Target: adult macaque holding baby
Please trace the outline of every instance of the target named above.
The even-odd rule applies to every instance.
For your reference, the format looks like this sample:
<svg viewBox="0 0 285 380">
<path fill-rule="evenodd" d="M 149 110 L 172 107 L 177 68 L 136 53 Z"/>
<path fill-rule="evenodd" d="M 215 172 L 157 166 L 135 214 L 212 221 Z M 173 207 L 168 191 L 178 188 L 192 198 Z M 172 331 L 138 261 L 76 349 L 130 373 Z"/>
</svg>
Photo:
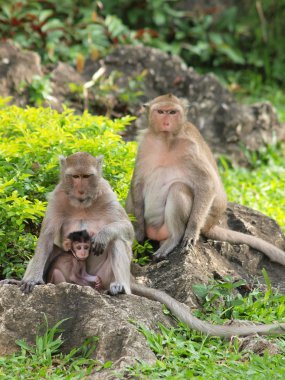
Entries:
<svg viewBox="0 0 285 380">
<path fill-rule="evenodd" d="M 58 235 L 62 245 L 71 232 L 85 230 L 92 235 L 91 252 L 87 260 L 86 268 L 88 273 L 93 276 L 99 276 L 102 281 L 102 289 L 108 291 L 113 295 L 124 292 L 130 295 L 130 274 L 131 248 L 134 234 L 132 226 L 124 210 L 118 201 L 108 182 L 102 176 L 102 156 L 96 157 L 84 152 L 79 152 L 66 157 L 60 157 L 61 169 L 61 177 L 59 183 L 50 195 L 35 254 L 29 263 L 21 283 L 22 292 L 28 293 L 32 291 L 35 285 L 44 284 L 44 274 L 52 259 L 59 249 L 53 244 Z"/>
</svg>

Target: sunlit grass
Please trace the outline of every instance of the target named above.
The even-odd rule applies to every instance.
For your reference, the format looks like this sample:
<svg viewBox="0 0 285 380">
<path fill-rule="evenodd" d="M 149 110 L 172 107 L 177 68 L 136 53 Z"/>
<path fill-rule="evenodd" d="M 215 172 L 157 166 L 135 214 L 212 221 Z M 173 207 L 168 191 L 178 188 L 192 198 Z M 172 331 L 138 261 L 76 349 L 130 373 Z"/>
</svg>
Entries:
<svg viewBox="0 0 285 380">
<path fill-rule="evenodd" d="M 247 168 L 239 167 L 232 167 L 228 165 L 226 160 L 221 160 L 222 163 L 220 172 L 229 200 L 233 202 L 239 203 L 259 211 L 275 219 L 279 224 L 285 233 L 285 145 L 278 147 L 267 149 L 260 153 L 258 159 L 255 155 L 252 167 Z"/>
</svg>

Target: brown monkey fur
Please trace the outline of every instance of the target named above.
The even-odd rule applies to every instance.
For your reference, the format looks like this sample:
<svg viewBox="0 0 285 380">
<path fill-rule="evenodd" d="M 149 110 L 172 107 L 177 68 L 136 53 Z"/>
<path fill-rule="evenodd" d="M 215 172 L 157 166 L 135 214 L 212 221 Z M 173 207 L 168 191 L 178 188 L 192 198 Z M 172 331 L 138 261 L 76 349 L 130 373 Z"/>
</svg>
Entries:
<svg viewBox="0 0 285 380">
<path fill-rule="evenodd" d="M 214 157 L 211 151 L 196 127 L 187 120 L 187 101 L 168 94 L 156 98 L 146 105 L 148 118 L 148 127 L 142 134 L 139 145 L 133 177 L 126 205 L 127 212 L 132 214 L 136 217 L 135 228 L 137 241 L 141 241 L 146 237 L 160 242 L 160 247 L 154 255 L 157 260 L 165 258 L 180 243 L 184 249 L 194 246 L 200 234 L 208 238 L 235 243 L 247 244 L 253 248 L 262 252 L 272 260 L 285 266 L 285 252 L 260 238 L 220 227 L 218 223 L 227 206 L 227 199 Z"/>
<path fill-rule="evenodd" d="M 47 277 L 47 283 L 58 284 L 64 282 L 82 285 L 88 285 L 99 291 L 102 287 L 102 281 L 100 277 L 88 274 L 86 270 L 86 261 L 89 256 L 91 248 L 91 235 L 85 230 L 71 232 L 64 240 L 63 245 L 64 252 L 63 252 L 53 260 L 48 270 Z"/>
</svg>

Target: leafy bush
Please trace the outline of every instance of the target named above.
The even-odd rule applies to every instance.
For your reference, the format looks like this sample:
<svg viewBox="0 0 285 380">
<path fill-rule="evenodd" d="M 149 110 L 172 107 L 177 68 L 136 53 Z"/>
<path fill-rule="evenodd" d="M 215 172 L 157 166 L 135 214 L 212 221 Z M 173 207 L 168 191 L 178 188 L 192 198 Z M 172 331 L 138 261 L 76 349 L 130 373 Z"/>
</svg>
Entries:
<svg viewBox="0 0 285 380">
<path fill-rule="evenodd" d="M 121 21 L 115 16 L 110 15 L 105 18 L 100 17 L 97 11 L 97 2 L 89 0 L 82 1 L 78 0 L 73 1 L 67 0 L 58 1 L 54 0 L 24 0 L 16 2 L 13 0 L 0 0 L 1 9 L 0 20 L 0 32 L 2 40 L 11 39 L 16 43 L 25 48 L 38 51 L 42 58 L 46 62 L 55 62 L 59 60 L 77 62 L 80 67 L 85 56 L 90 56 L 95 59 L 115 44 L 120 43 L 130 43 L 132 39 L 132 35 L 127 26 L 123 25 Z"/>
<path fill-rule="evenodd" d="M 218 8 L 204 6 L 198 11 L 181 7 L 181 0 L 144 0 L 137 2 L 130 0 L 113 0 L 98 2 L 90 0 L 78 1 L 64 0 L 60 2 L 53 0 L 24 0 L 17 2 L 10 0 L 0 0 L 1 7 L 0 22 L 0 32 L 3 39 L 11 39 L 25 48 L 38 51 L 45 62 L 62 60 L 76 63 L 79 70 L 83 68 L 85 56 L 96 59 L 118 44 L 143 44 L 153 46 L 183 57 L 188 64 L 202 71 L 214 71 L 225 79 L 237 81 L 247 86 L 248 82 L 261 83 L 266 81 L 284 84 L 285 53 L 283 48 L 285 0 L 274 2 L 267 0 L 228 7 L 222 12 L 218 14 Z"/>
<path fill-rule="evenodd" d="M 182 56 L 189 65 L 205 71 L 213 70 L 225 77 L 227 70 L 230 75 L 236 76 L 236 72 L 240 70 L 239 80 L 246 84 L 249 76 L 255 81 L 261 78 L 271 81 L 275 81 L 284 84 L 285 53 L 282 44 L 284 33 L 284 25 L 283 20 L 285 12 L 285 0 L 274 2 L 267 0 L 256 2 L 244 2 L 240 5 L 226 7 L 224 11 L 218 13 L 219 9 L 205 5 L 200 7 L 199 11 L 187 10 L 186 6 L 181 6 L 180 0 L 143 0 L 137 5 L 131 0 L 123 0 L 118 8 L 116 0 L 111 0 L 104 2 L 103 15 L 116 14 L 127 25 L 132 29 L 141 26 L 136 35 L 145 43 Z"/>
<path fill-rule="evenodd" d="M 111 184 L 121 201 L 126 198 L 134 160 L 136 143 L 125 143 L 119 134 L 133 118 L 127 117 L 113 121 L 102 116 L 95 117 L 85 112 L 82 116 L 75 116 L 72 111 L 67 109 L 61 114 L 46 108 L 34 108 L 22 109 L 15 106 L 8 107 L 1 100 L 0 127 L 0 237 L 0 271 L 4 277 L 22 277 L 24 265 L 33 252 L 39 231 L 39 227 L 46 208 L 46 194 L 52 190 L 57 182 L 59 170 L 58 165 L 58 158 L 59 154 L 68 155 L 78 151 L 85 151 L 95 155 L 103 154 L 105 158 L 104 175 Z"/>
</svg>

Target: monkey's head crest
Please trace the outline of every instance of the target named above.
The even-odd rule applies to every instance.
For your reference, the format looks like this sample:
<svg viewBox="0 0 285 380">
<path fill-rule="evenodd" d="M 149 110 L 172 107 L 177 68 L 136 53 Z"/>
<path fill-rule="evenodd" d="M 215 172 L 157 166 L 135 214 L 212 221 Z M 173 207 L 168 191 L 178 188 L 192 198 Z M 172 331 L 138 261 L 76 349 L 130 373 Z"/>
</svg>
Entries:
<svg viewBox="0 0 285 380">
<path fill-rule="evenodd" d="M 188 101 L 185 99 L 176 97 L 176 96 L 171 93 L 167 93 L 169 94 L 162 95 L 155 98 L 149 102 L 145 104 L 144 105 L 145 108 L 149 109 L 152 107 L 157 105 L 158 104 L 162 106 L 171 106 L 176 105 L 181 107 L 186 110 L 188 107 Z"/>
<path fill-rule="evenodd" d="M 96 171 L 98 173 L 101 175 L 102 169 L 103 159 L 103 155 L 102 155 L 95 157 L 88 153 L 84 152 L 77 152 L 69 156 L 65 157 L 62 154 L 59 158 L 61 168 L 62 172 L 65 172 L 65 174 L 69 174 L 69 168 L 73 171 L 77 171 L 83 173 L 88 167 L 89 169 L 94 168 L 94 175 Z"/>
</svg>

